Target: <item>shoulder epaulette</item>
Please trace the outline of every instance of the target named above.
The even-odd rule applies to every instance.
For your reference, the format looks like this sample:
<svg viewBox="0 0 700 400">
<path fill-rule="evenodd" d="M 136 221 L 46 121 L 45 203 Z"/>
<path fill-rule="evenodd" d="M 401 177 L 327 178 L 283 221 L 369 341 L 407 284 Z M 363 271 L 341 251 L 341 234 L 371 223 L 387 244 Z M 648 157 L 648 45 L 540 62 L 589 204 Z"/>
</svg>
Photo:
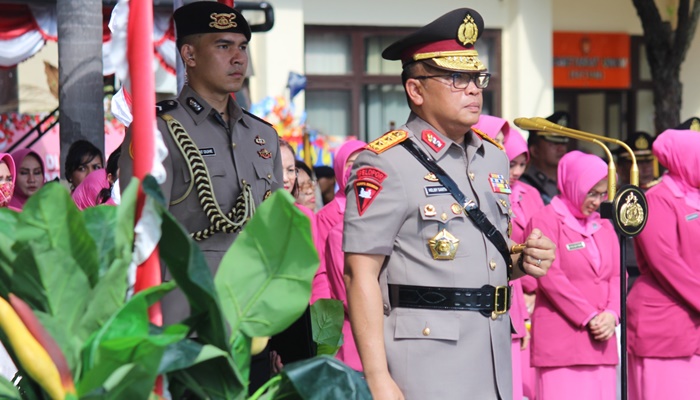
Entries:
<svg viewBox="0 0 700 400">
<path fill-rule="evenodd" d="M 407 131 L 399 130 L 394 130 L 386 133 L 382 136 L 369 143 L 366 148 L 374 153 L 379 154 L 402 142 L 407 139 L 408 135 Z"/>
<path fill-rule="evenodd" d="M 473 131 L 483 139 L 491 143 L 500 149 L 500 150 L 505 151 L 505 148 L 500 144 L 490 137 L 485 133 L 475 128 L 472 128 L 472 132 Z"/>
<path fill-rule="evenodd" d="M 243 112 L 253 118 L 271 127 L 273 127 L 273 125 L 269 122 L 258 116 L 244 109 L 243 108 Z"/>
<path fill-rule="evenodd" d="M 165 100 L 157 103 L 156 106 L 156 114 L 159 115 L 170 111 L 177 108 L 179 106 L 178 105 L 177 101 L 170 99 L 172 100 Z"/>
</svg>

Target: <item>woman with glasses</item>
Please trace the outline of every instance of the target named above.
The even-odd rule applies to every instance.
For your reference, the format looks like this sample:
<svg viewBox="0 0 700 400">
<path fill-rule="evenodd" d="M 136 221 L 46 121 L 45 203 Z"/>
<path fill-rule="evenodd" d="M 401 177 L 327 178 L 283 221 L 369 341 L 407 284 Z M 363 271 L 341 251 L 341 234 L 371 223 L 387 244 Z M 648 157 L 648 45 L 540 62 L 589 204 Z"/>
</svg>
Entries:
<svg viewBox="0 0 700 400">
<path fill-rule="evenodd" d="M 600 205 L 607 197 L 607 165 L 600 157 L 572 150 L 563 157 L 558 166 L 558 187 L 560 194 L 554 197 L 551 203 L 532 217 L 526 230 L 536 226 L 556 243 L 556 258 L 547 275 L 538 279 L 537 298 L 532 319 L 532 336 L 531 363 L 536 368 L 537 400 L 565 399 L 600 400 L 616 398 L 616 366 L 618 362 L 615 328 L 618 323 L 619 308 L 620 270 L 619 266 L 620 254 L 618 239 L 610 222 L 602 218 L 597 211 Z"/>
<path fill-rule="evenodd" d="M 311 212 L 315 211 L 316 203 L 316 181 L 313 177 L 311 169 L 302 161 L 296 159 L 295 164 L 297 171 L 297 181 L 298 191 L 296 195 L 296 203 L 308 208 Z"/>
<path fill-rule="evenodd" d="M 700 235 L 700 134 L 692 130 L 666 130 L 656 138 L 652 147 L 653 153 L 668 171 L 659 183 L 646 192 L 649 218 L 646 227 L 635 239 L 635 248 L 641 274 L 632 287 L 627 305 L 628 314 L 629 394 L 629 400 L 676 399 L 681 400 L 698 399 L 695 383 L 700 374 L 700 272 L 697 259 L 697 247 Z"/>
</svg>

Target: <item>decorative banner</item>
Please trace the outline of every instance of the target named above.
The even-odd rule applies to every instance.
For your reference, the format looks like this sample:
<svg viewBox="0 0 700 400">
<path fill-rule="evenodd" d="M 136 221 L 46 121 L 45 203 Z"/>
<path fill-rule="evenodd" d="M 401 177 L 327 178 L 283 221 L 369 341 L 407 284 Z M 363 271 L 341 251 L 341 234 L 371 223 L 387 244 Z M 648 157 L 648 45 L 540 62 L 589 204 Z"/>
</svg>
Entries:
<svg viewBox="0 0 700 400">
<path fill-rule="evenodd" d="M 553 79 L 555 88 L 577 88 L 628 89 L 631 83 L 630 60 L 630 36 L 625 34 L 560 32 L 553 32 Z"/>
</svg>

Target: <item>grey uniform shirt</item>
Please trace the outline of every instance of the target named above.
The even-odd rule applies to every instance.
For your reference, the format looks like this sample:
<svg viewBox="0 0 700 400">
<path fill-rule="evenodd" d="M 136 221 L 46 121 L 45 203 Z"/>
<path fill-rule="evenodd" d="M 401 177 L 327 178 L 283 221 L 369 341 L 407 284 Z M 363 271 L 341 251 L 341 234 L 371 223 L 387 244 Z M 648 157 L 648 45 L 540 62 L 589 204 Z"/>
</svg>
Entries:
<svg viewBox="0 0 700 400">
<path fill-rule="evenodd" d="M 356 160 L 346 189 L 347 200 L 344 224 L 343 248 L 345 252 L 387 256 L 380 274 L 380 284 L 385 310 L 384 331 L 388 365 L 392 376 L 408 399 L 443 399 L 466 398 L 480 399 L 511 398 L 510 319 L 506 313 L 494 320 L 474 311 L 463 311 L 397 308 L 391 309 L 386 284 L 399 284 L 456 288 L 479 288 L 485 285 L 507 285 L 507 273 L 505 261 L 495 247 L 462 212 L 451 195 L 440 189 L 441 185 L 426 178 L 428 172 L 402 145 L 397 145 L 380 154 L 369 151 L 362 152 Z M 475 200 L 490 220 L 506 236 L 510 205 L 508 193 L 496 193 L 489 180 L 493 175 L 508 178 L 509 165 L 505 152 L 471 132 L 465 136 L 465 148 L 451 141 L 413 113 L 401 129 L 443 168 L 467 197 Z M 460 241 L 454 260 L 434 260 L 427 242 L 443 228 Z"/>
<path fill-rule="evenodd" d="M 179 121 L 197 147 L 205 162 L 211 179 L 211 184 L 218 204 L 224 215 L 232 210 L 241 191 L 243 181 L 251 185 L 254 202 L 258 206 L 268 193 L 282 187 L 282 171 L 277 132 L 268 124 L 241 109 L 239 105 L 231 99 L 228 104 L 229 122 L 224 122 L 218 111 L 214 109 L 189 86 L 184 86 L 177 99 L 164 103 L 158 115 L 167 114 Z M 190 186 L 191 179 L 186 160 L 181 153 L 164 120 L 159 117 L 157 122 L 169 155 L 163 163 L 168 177 L 161 187 L 170 211 L 190 234 L 210 226 L 209 220 L 202 208 L 195 185 L 187 196 L 183 198 Z M 237 237 L 237 233 L 219 232 L 198 243 L 214 275 L 225 253 Z M 162 303 L 165 323 L 177 322 L 190 314 L 186 300 L 178 290 L 166 296 Z M 128 150 L 131 143 L 130 132 L 127 132 L 120 159 L 120 180 L 124 189 L 132 177 L 133 161 Z M 169 273 L 163 279 L 169 279 Z"/>
</svg>

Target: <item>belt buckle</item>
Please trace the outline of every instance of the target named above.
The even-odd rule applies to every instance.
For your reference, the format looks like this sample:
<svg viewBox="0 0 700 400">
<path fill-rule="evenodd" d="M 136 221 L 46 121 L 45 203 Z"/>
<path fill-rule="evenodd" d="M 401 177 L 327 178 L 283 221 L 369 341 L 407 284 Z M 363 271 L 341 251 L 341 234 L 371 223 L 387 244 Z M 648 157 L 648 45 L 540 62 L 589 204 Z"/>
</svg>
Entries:
<svg viewBox="0 0 700 400">
<path fill-rule="evenodd" d="M 495 288 L 494 311 L 495 315 L 501 315 L 506 313 L 508 309 L 508 301 L 507 297 L 508 295 L 508 286 L 497 286 Z M 499 309 L 499 298 L 503 298 L 503 305 L 502 309 Z"/>
</svg>

